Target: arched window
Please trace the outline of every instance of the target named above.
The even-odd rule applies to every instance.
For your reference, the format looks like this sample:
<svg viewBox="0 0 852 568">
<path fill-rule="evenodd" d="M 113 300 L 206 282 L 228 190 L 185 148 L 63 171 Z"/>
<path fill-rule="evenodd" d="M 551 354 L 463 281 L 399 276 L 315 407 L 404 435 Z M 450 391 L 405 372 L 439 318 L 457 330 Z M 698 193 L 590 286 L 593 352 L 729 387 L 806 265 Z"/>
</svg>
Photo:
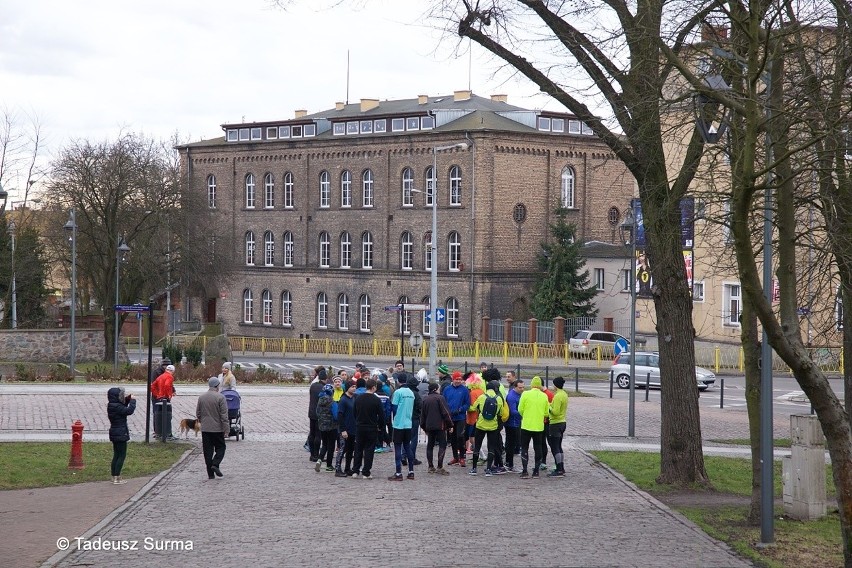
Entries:
<svg viewBox="0 0 852 568">
<path fill-rule="evenodd" d="M 405 318 L 400 317 L 399 328 L 400 333 L 407 335 L 411 333 L 411 311 L 405 311 Z M 398 305 L 410 303 L 407 296 L 401 296 L 398 301 Z M 402 315 L 402 312 L 399 314 Z"/>
<path fill-rule="evenodd" d="M 294 189 L 293 174 L 290 172 L 286 172 L 283 179 L 284 203 L 284 208 L 288 209 L 292 209 L 294 206 Z"/>
<path fill-rule="evenodd" d="M 246 265 L 253 266 L 255 263 L 256 246 L 255 237 L 253 231 L 248 231 L 245 235 L 245 261 Z"/>
<path fill-rule="evenodd" d="M 401 268 L 404 270 L 411 270 L 413 267 L 413 239 L 411 235 L 408 231 L 402 232 L 401 241 L 401 247 L 400 251 L 401 255 Z"/>
<path fill-rule="evenodd" d="M 274 178 L 271 173 L 267 173 L 264 178 L 264 208 L 269 209 L 274 208 Z"/>
<path fill-rule="evenodd" d="M 319 176 L 319 206 L 322 208 L 326 208 L 330 207 L 330 180 L 328 171 L 323 170 Z"/>
<path fill-rule="evenodd" d="M 348 330 L 349 310 L 349 302 L 348 297 L 344 292 L 338 296 L 338 328 L 341 330 Z"/>
<path fill-rule="evenodd" d="M 250 289 L 245 289 L 243 295 L 244 304 L 243 323 L 253 323 L 253 297 L 252 293 Z"/>
<path fill-rule="evenodd" d="M 270 290 L 264 290 L 262 294 L 263 324 L 266 325 L 272 325 L 273 321 L 273 304 Z"/>
<path fill-rule="evenodd" d="M 374 180 L 372 171 L 369 169 L 365 169 L 362 175 L 362 206 L 366 208 L 373 207 L 374 203 L 374 195 L 373 188 Z"/>
<path fill-rule="evenodd" d="M 449 204 L 452 206 L 457 206 L 461 205 L 462 196 L 461 193 L 461 184 L 462 180 L 461 175 L 461 169 L 457 166 L 453 165 L 449 171 L 449 186 L 450 190 L 449 195 Z"/>
<path fill-rule="evenodd" d="M 328 322 L 328 303 L 326 294 L 324 292 L 320 292 L 317 296 L 317 328 L 327 328 Z"/>
<path fill-rule="evenodd" d="M 448 237 L 448 269 L 451 271 L 456 271 L 460 270 L 461 260 L 461 239 L 459 233 L 453 230 Z"/>
<path fill-rule="evenodd" d="M 424 267 L 426 271 L 432 271 L 432 249 L 433 245 L 432 238 L 432 232 L 428 230 L 424 236 Z"/>
<path fill-rule="evenodd" d="M 445 326 L 447 336 L 456 337 L 459 335 L 459 301 L 452 297 L 447 300 L 446 307 L 446 317 Z"/>
<path fill-rule="evenodd" d="M 360 331 L 369 332 L 371 329 L 371 304 L 369 295 L 365 294 L 359 298 L 359 327 Z"/>
<path fill-rule="evenodd" d="M 252 210 L 255 206 L 255 179 L 253 174 L 250 173 L 245 176 L 245 207 Z"/>
<path fill-rule="evenodd" d="M 412 190 L 414 186 L 414 182 L 413 169 L 406 167 L 402 173 L 402 206 L 409 207 L 413 206 L 413 194 Z"/>
<path fill-rule="evenodd" d="M 282 325 L 287 326 L 292 326 L 293 322 L 292 315 L 292 299 L 291 295 L 289 291 L 283 291 L 281 297 L 282 319 Z"/>
<path fill-rule="evenodd" d="M 435 176 L 435 172 L 432 166 L 430 166 L 425 170 L 426 184 L 426 206 L 432 206 L 435 193 L 436 186 L 437 180 Z"/>
<path fill-rule="evenodd" d="M 286 231 L 283 236 L 284 256 L 284 261 L 283 263 L 285 267 L 292 267 L 294 260 L 294 244 L 293 235 L 291 231 Z"/>
<path fill-rule="evenodd" d="M 275 246 L 273 233 L 270 231 L 266 231 L 264 234 L 264 266 L 274 266 L 274 252 Z"/>
<path fill-rule="evenodd" d="M 319 266 L 325 268 L 330 267 L 330 235 L 324 231 L 319 234 Z"/>
<path fill-rule="evenodd" d="M 371 232 L 365 231 L 362 235 L 362 269 L 373 269 L 373 241 Z"/>
<path fill-rule="evenodd" d="M 216 180 L 215 176 L 211 174 L 207 179 L 207 186 L 208 206 L 211 210 L 216 208 Z"/>
<path fill-rule="evenodd" d="M 431 322 L 427 319 L 427 315 L 431 312 L 427 311 L 421 312 L 422 328 L 422 334 L 425 336 L 431 336 Z M 431 305 L 430 300 L 430 296 L 425 296 L 421 301 L 422 304 Z"/>
<path fill-rule="evenodd" d="M 351 236 L 349 232 L 343 232 L 340 237 L 340 268 L 351 268 L 352 248 Z"/>
<path fill-rule="evenodd" d="M 347 208 L 352 206 L 352 185 L 351 174 L 348 170 L 344 170 L 341 175 L 341 207 Z"/>
<path fill-rule="evenodd" d="M 572 167 L 567 166 L 562 170 L 561 179 L 561 206 L 565 208 L 575 208 L 575 173 Z"/>
</svg>

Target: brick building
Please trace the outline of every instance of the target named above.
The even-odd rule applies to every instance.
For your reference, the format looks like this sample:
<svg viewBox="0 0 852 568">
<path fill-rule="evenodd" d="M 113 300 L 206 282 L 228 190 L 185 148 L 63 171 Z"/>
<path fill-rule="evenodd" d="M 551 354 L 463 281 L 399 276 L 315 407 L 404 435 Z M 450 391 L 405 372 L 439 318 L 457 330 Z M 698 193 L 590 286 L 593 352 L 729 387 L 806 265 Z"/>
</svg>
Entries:
<svg viewBox="0 0 852 568">
<path fill-rule="evenodd" d="M 548 226 L 559 203 L 569 208 L 568 219 L 577 225 L 579 239 L 619 243 L 618 225 L 634 191 L 634 180 L 607 147 L 571 115 L 526 109 L 508 104 L 505 96 L 480 97 L 464 90 L 453 95 L 389 101 L 366 99 L 313 114 L 297 111 L 294 119 L 255 123 L 223 125 L 224 137 L 180 146 L 181 165 L 187 191 L 204 192 L 221 225 L 229 227 L 241 267 L 227 287 L 196 304 L 202 320 L 221 321 L 229 335 L 329 338 L 392 337 L 399 334 L 399 314 L 382 308 L 402 302 L 429 304 L 432 197 L 437 198 L 438 304 L 447 310 L 445 323 L 437 326 L 439 338 L 476 339 L 482 316 L 529 318 L 529 295 L 540 243 L 549 237 Z M 429 334 L 431 330 L 422 313 L 410 312 L 404 328 Z M 433 153 L 434 148 L 465 144 Z"/>
</svg>

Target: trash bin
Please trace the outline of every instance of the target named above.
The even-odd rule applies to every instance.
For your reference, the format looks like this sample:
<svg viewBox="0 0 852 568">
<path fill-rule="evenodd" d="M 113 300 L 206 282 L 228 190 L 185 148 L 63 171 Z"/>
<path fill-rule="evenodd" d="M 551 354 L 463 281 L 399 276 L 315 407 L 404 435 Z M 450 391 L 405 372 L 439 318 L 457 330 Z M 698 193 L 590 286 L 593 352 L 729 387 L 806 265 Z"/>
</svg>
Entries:
<svg viewBox="0 0 852 568">
<path fill-rule="evenodd" d="M 172 436 L 171 421 L 172 423 L 172 406 L 169 400 L 160 400 L 154 403 L 154 426 L 155 436 L 159 436 L 162 441 L 165 441 Z"/>
</svg>

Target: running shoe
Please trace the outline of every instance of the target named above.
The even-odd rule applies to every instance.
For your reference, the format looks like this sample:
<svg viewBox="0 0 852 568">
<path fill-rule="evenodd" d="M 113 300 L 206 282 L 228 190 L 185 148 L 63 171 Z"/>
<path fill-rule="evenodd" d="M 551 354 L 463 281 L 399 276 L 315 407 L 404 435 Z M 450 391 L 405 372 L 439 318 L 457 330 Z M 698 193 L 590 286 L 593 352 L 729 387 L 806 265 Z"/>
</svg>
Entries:
<svg viewBox="0 0 852 568">
<path fill-rule="evenodd" d="M 492 470 L 491 470 L 487 468 L 486 467 L 484 475 L 487 477 L 491 477 L 492 475 Z"/>
<path fill-rule="evenodd" d="M 315 472 L 319 473 L 321 469 L 322 465 L 322 461 L 321 460 L 317 460 L 315 464 Z"/>
<path fill-rule="evenodd" d="M 407 475 L 407 479 L 409 480 L 413 480 L 415 479 L 415 475 L 414 472 L 409 472 Z"/>
<path fill-rule="evenodd" d="M 388 480 L 391 481 L 403 481 L 403 476 L 400 474 L 395 474 L 393 475 L 388 477 Z"/>
<path fill-rule="evenodd" d="M 529 479 L 530 477 L 529 473 L 525 471 L 522 471 L 520 474 L 519 478 L 522 479 Z"/>
<path fill-rule="evenodd" d="M 438 468 L 435 473 L 439 475 L 446 476 L 451 474 L 446 470 L 443 468 Z"/>
<path fill-rule="evenodd" d="M 468 473 L 469 475 L 476 476 L 477 474 L 477 472 L 476 468 L 471 468 Z"/>
</svg>

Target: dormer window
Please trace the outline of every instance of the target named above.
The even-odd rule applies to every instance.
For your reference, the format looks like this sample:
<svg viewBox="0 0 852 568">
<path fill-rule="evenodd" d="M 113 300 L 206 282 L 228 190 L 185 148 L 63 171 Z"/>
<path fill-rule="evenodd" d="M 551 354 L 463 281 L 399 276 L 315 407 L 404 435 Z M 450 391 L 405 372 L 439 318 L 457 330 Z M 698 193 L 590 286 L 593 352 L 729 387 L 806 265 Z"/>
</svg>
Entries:
<svg viewBox="0 0 852 568">
<path fill-rule="evenodd" d="M 266 132 L 266 138 L 269 139 L 277 139 L 278 135 L 278 128 L 276 127 L 267 127 Z"/>
<path fill-rule="evenodd" d="M 374 122 L 373 129 L 375 133 L 382 133 L 386 132 L 387 122 L 385 118 L 380 120 L 375 120 Z"/>
<path fill-rule="evenodd" d="M 392 132 L 397 132 L 404 131 L 405 127 L 405 119 L 401 118 L 393 118 L 392 121 Z"/>
<path fill-rule="evenodd" d="M 291 134 L 292 138 L 301 138 L 303 135 L 303 127 L 300 125 L 296 126 L 294 125 L 291 129 Z"/>
<path fill-rule="evenodd" d="M 251 140 L 261 140 L 262 138 L 262 129 L 259 127 L 254 127 L 252 128 L 251 129 Z"/>
<path fill-rule="evenodd" d="M 316 125 L 314 124 L 307 124 L 303 126 L 303 136 L 306 137 L 312 137 L 316 135 Z"/>
<path fill-rule="evenodd" d="M 358 134 L 359 132 L 359 122 L 357 121 L 351 121 L 346 123 L 346 130 L 347 134 Z"/>
<path fill-rule="evenodd" d="M 279 138 L 284 139 L 290 138 L 290 126 L 280 126 L 279 129 Z"/>
<path fill-rule="evenodd" d="M 406 129 L 410 131 L 416 130 L 420 130 L 420 121 L 419 117 L 407 117 Z"/>
<path fill-rule="evenodd" d="M 434 128 L 434 117 L 430 116 L 425 116 L 421 118 L 421 130 L 429 130 Z"/>
<path fill-rule="evenodd" d="M 360 132 L 363 134 L 368 134 L 372 133 L 372 129 L 373 123 L 370 119 L 365 121 L 361 121 L 360 124 Z"/>
<path fill-rule="evenodd" d="M 345 135 L 346 131 L 346 127 L 345 123 L 341 122 L 338 122 L 333 124 L 333 135 L 338 136 Z"/>
</svg>

